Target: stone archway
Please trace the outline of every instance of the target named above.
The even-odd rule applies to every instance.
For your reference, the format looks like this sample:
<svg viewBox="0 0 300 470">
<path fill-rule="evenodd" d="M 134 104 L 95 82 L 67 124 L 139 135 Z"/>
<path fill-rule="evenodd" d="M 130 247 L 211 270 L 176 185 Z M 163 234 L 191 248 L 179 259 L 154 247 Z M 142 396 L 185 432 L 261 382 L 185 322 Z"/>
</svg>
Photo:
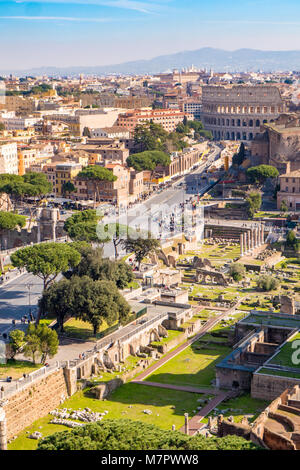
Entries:
<svg viewBox="0 0 300 470">
<path fill-rule="evenodd" d="M 157 330 L 156 329 L 152 329 L 149 333 L 149 344 L 155 341 L 160 341 L 160 337 Z"/>
</svg>

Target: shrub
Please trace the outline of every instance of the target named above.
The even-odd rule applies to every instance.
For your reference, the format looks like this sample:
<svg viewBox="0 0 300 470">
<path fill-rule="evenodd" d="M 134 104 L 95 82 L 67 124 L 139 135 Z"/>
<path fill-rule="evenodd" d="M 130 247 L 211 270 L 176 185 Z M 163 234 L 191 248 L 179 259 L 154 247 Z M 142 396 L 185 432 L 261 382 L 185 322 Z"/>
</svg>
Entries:
<svg viewBox="0 0 300 470">
<path fill-rule="evenodd" d="M 240 281 L 244 278 L 246 271 L 245 267 L 243 264 L 239 263 L 234 263 L 230 266 L 230 270 L 229 272 L 231 277 L 236 281 Z"/>
<path fill-rule="evenodd" d="M 259 448 L 256 445 L 240 437 L 234 436 L 228 436 L 224 438 L 219 438 L 213 437 L 208 439 L 199 435 L 190 437 L 177 431 L 169 431 L 163 430 L 154 425 L 123 419 L 118 420 L 107 420 L 101 423 L 93 423 L 71 431 L 59 432 L 47 437 L 39 442 L 38 446 L 38 450 L 141 450 L 157 450 L 161 449 L 168 450 L 254 450 Z"/>
<path fill-rule="evenodd" d="M 262 290 L 265 291 L 269 291 L 277 289 L 279 285 L 279 280 L 269 275 L 261 275 L 258 280 L 257 283 L 257 287 Z"/>
</svg>

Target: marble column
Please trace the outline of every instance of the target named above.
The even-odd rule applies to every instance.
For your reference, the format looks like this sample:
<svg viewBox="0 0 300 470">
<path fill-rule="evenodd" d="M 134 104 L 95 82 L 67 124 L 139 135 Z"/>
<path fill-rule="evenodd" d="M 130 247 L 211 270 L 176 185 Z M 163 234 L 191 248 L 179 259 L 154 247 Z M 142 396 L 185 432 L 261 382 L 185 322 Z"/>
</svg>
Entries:
<svg viewBox="0 0 300 470">
<path fill-rule="evenodd" d="M 244 249 L 244 254 L 247 254 L 248 252 L 247 237 L 247 232 L 243 232 Z"/>
<path fill-rule="evenodd" d="M 257 229 L 258 237 L 258 246 L 261 246 L 261 227 L 259 224 Z"/>
<path fill-rule="evenodd" d="M 252 252 L 253 247 L 252 242 L 253 241 L 252 238 L 252 230 L 249 230 L 248 233 L 248 238 L 249 252 Z"/>
<path fill-rule="evenodd" d="M 255 247 L 256 249 L 259 245 L 258 230 L 258 228 L 255 228 L 254 232 L 255 236 Z"/>
<path fill-rule="evenodd" d="M 264 227 L 265 226 L 261 225 L 261 244 L 264 244 Z"/>
<path fill-rule="evenodd" d="M 241 233 L 240 236 L 240 253 L 242 257 L 244 254 L 244 240 L 243 233 Z"/>
</svg>

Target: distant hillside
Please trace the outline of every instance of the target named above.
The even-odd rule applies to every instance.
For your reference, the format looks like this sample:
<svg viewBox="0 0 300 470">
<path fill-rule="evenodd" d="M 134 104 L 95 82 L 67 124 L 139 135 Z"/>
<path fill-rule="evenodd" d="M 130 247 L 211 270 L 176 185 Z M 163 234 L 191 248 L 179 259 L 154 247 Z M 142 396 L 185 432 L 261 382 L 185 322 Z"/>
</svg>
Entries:
<svg viewBox="0 0 300 470">
<path fill-rule="evenodd" d="M 244 71 L 263 71 L 267 72 L 300 70 L 300 51 L 265 51 L 249 49 L 241 49 L 234 51 L 228 51 L 206 47 L 198 50 L 190 51 L 185 51 L 174 54 L 161 56 L 148 60 L 140 60 L 113 65 L 106 66 L 80 67 L 81 66 L 63 68 L 49 67 L 34 68 L 29 70 L 22 70 L 0 71 L 3 74 L 13 73 L 17 75 L 51 75 L 53 76 L 87 74 L 101 74 L 118 73 L 131 74 L 158 73 L 167 71 L 174 68 L 188 67 L 192 65 L 202 69 L 204 68 L 211 69 L 218 72 L 227 71 L 235 72 Z"/>
</svg>

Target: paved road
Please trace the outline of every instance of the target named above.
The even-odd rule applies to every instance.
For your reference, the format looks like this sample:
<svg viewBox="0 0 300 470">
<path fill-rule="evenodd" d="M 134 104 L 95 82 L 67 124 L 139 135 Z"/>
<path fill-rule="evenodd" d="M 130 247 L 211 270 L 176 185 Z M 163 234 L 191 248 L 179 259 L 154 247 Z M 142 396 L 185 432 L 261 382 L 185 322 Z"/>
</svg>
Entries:
<svg viewBox="0 0 300 470">
<path fill-rule="evenodd" d="M 208 404 L 203 407 L 198 413 L 189 420 L 188 434 L 191 436 L 195 435 L 197 432 L 206 425 L 200 421 L 204 418 L 212 411 L 221 403 L 226 399 L 230 398 L 232 395 L 232 391 L 223 392 L 225 391 L 221 392 L 211 400 L 210 400 Z M 180 430 L 181 432 L 185 433 L 185 424 Z"/>
<path fill-rule="evenodd" d="M 130 226 L 134 229 L 140 224 L 143 229 L 152 231 L 153 225 L 153 220 L 157 217 L 161 218 L 164 223 L 171 213 L 178 210 L 178 217 L 180 204 L 184 203 L 191 198 L 195 199 L 196 195 L 187 194 L 184 187 L 179 186 L 184 180 L 185 176 L 183 176 L 169 188 L 155 194 L 146 201 L 139 204 L 128 210 L 128 212 L 119 216 L 118 222 L 121 224 Z M 214 160 L 218 158 L 221 150 L 217 145 L 215 147 L 206 160 L 193 171 L 189 173 L 198 174 L 200 175 L 207 170 Z M 114 250 L 112 242 L 104 245 L 104 254 L 108 257 L 114 256 Z M 112 216 L 104 217 L 104 222 L 109 223 L 116 223 L 116 218 Z M 165 227 L 162 234 L 162 238 L 169 238 L 171 234 Z M 119 250 L 120 254 L 124 254 L 126 253 Z"/>
<path fill-rule="evenodd" d="M 33 311 L 36 310 L 37 302 L 42 292 L 43 288 L 42 280 L 37 277 L 27 273 L 14 279 L 5 285 L 0 286 L 0 334 L 7 333 L 13 328 L 12 321 L 14 318 L 17 322 L 16 327 L 26 329 L 26 326 L 20 322 L 22 316 L 29 313 L 29 288 L 26 286 L 31 285 L 30 292 L 31 290 L 30 299 L 31 307 Z"/>
</svg>

